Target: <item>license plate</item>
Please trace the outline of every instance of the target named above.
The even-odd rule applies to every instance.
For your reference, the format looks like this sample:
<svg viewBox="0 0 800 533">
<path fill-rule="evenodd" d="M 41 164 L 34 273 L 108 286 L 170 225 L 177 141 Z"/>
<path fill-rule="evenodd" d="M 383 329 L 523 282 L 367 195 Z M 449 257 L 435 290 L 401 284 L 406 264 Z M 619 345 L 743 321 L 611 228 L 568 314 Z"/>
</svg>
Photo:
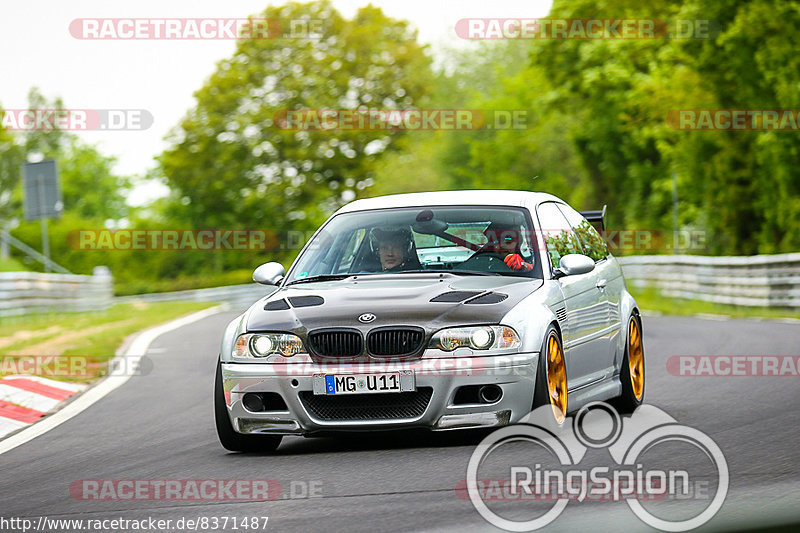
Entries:
<svg viewBox="0 0 800 533">
<path fill-rule="evenodd" d="M 415 390 L 413 372 L 392 372 L 390 373 L 355 374 L 320 374 L 314 375 L 314 393 L 320 395 L 365 394 L 402 392 Z"/>
</svg>

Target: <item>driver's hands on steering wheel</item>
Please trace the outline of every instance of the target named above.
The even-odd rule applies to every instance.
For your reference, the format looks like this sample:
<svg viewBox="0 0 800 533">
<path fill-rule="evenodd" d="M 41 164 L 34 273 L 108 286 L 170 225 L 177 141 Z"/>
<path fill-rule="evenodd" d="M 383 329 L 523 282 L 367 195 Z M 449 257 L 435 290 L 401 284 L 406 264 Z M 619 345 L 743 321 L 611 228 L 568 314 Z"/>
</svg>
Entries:
<svg viewBox="0 0 800 533">
<path fill-rule="evenodd" d="M 519 254 L 510 254 L 505 257 L 504 261 L 507 266 L 516 271 L 521 270 L 525 271 L 529 271 L 533 269 L 533 265 L 529 263 L 525 262 Z"/>
</svg>

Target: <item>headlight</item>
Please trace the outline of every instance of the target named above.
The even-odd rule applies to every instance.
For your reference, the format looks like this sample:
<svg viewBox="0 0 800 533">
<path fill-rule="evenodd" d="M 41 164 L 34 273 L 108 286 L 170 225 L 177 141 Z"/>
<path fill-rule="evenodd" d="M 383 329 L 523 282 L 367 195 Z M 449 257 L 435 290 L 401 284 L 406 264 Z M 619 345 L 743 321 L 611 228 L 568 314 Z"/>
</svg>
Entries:
<svg viewBox="0 0 800 533">
<path fill-rule="evenodd" d="M 521 345 L 518 335 L 512 328 L 505 326 L 475 326 L 471 327 L 452 328 L 441 330 L 432 337 L 429 347 L 449 352 L 461 347 L 467 347 L 475 350 L 506 349 L 517 348 Z"/>
<path fill-rule="evenodd" d="M 300 338 L 295 335 L 286 333 L 270 333 L 266 334 L 244 334 L 239 336 L 236 341 L 234 349 L 234 356 L 239 357 L 263 358 L 272 355 L 280 355 L 284 357 L 290 357 L 294 355 L 305 351 L 303 344 Z"/>
</svg>

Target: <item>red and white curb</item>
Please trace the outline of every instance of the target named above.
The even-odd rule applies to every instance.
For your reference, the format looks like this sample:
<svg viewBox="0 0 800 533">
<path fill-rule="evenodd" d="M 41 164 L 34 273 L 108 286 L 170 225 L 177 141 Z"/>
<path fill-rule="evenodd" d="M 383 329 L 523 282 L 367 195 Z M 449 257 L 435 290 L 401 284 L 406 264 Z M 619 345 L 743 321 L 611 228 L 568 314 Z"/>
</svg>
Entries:
<svg viewBox="0 0 800 533">
<path fill-rule="evenodd" d="M 80 413 L 126 382 L 133 374 L 126 375 L 110 375 L 102 379 L 82 392 L 68 403 L 51 414 L 37 418 L 38 423 L 30 423 L 30 427 L 26 427 L 14 434 L 4 438 L 5 433 L 0 433 L 0 454 L 5 453 L 35 438 L 44 434 Z M 120 350 L 116 357 L 121 365 L 123 358 L 130 364 L 134 366 L 147 351 L 151 343 L 160 335 L 187 325 L 225 310 L 228 307 L 223 304 L 200 311 L 142 331 L 138 334 L 124 352 Z"/>
<path fill-rule="evenodd" d="M 33 423 L 37 421 L 73 395 L 86 389 L 87 385 L 67 383 L 30 375 L 11 375 L 0 378 L 0 438 L 10 433 Z"/>
</svg>

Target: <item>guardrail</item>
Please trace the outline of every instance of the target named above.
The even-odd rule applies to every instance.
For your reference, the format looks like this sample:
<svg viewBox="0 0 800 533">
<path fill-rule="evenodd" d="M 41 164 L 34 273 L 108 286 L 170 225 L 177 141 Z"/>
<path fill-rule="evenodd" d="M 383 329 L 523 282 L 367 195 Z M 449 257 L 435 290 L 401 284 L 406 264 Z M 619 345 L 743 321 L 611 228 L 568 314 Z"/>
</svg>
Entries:
<svg viewBox="0 0 800 533">
<path fill-rule="evenodd" d="M 714 257 L 683 255 L 637 256 L 619 258 L 628 284 L 637 287 L 652 287 L 658 289 L 665 296 L 703 300 L 718 303 L 746 306 L 781 307 L 800 307 L 800 253 L 764 255 L 746 257 L 730 256 Z"/>
<path fill-rule="evenodd" d="M 114 302 L 133 302 L 137 301 L 146 302 L 174 301 L 178 300 L 191 301 L 228 302 L 232 308 L 244 309 L 273 290 L 269 287 L 255 283 L 245 284 L 210 288 L 145 294 L 116 297 Z"/>
<path fill-rule="evenodd" d="M 0 230 L 0 249 L 4 249 L 9 244 L 53 270 L 65 274 L 70 274 L 72 273 L 52 260 L 13 236 L 5 230 Z M 0 255 L 8 252 L 6 251 L 0 251 Z"/>
<path fill-rule="evenodd" d="M 112 276 L 106 267 L 97 267 L 93 275 L 53 274 L 30 272 L 0 272 L 0 317 L 6 317 L 34 313 L 102 310 L 108 308 L 113 302 Z"/>
<path fill-rule="evenodd" d="M 782 307 L 800 307 L 800 253 L 743 257 L 713 257 L 682 255 L 619 257 L 627 282 L 634 287 L 653 287 L 666 296 L 693 299 L 744 306 Z M 190 301 L 226 302 L 236 309 L 244 309 L 270 292 L 273 288 L 253 283 L 202 289 L 113 297 L 111 274 L 103 267 L 99 267 L 92 276 L 22 272 L 0 273 L 0 317 L 48 311 L 81 311 L 107 309 L 112 303 L 138 301 L 152 302 L 185 300 Z"/>
</svg>

